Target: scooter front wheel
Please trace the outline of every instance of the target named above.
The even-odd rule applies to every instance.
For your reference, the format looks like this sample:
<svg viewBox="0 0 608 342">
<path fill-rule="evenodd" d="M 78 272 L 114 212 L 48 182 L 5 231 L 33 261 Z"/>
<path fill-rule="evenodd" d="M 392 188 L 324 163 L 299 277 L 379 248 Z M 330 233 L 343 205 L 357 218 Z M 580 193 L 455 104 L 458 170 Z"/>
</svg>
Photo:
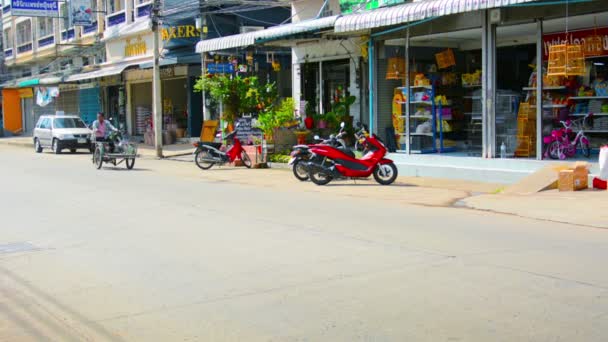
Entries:
<svg viewBox="0 0 608 342">
<path fill-rule="evenodd" d="M 398 171 L 396 166 L 392 162 L 387 164 L 382 164 L 377 166 L 373 173 L 373 177 L 379 184 L 384 185 L 389 185 L 393 183 L 396 179 L 398 175 Z"/>
<path fill-rule="evenodd" d="M 203 170 L 207 170 L 211 168 L 214 164 L 213 162 L 210 162 L 205 159 L 210 158 L 210 154 L 209 151 L 205 150 L 198 150 L 195 155 L 195 162 L 197 166 Z"/>
</svg>

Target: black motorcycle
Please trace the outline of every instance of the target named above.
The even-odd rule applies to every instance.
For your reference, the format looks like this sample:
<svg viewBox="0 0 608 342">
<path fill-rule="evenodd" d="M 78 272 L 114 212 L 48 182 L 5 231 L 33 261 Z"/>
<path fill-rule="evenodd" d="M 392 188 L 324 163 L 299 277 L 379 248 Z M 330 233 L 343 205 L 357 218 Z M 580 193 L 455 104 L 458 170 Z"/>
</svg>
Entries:
<svg viewBox="0 0 608 342">
<path fill-rule="evenodd" d="M 300 181 L 307 181 L 309 178 L 308 173 L 307 162 L 309 162 L 312 155 L 309 150 L 311 145 L 296 145 L 290 154 L 291 158 L 288 164 L 292 166 L 293 175 Z M 345 143 L 342 138 L 345 134 L 344 129 L 344 123 L 342 123 L 340 131 L 337 135 L 332 135 L 327 139 L 322 139 L 317 135 L 314 136 L 314 140 L 315 144 L 319 144 L 328 145 L 346 150 L 347 148 Z"/>
</svg>

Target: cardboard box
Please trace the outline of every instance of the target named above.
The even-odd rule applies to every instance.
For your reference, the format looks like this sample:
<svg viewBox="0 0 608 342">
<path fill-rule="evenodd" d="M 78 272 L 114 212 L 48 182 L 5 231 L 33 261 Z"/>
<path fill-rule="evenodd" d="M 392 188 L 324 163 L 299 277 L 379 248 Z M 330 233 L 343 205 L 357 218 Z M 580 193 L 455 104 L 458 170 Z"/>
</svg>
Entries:
<svg viewBox="0 0 608 342">
<path fill-rule="evenodd" d="M 585 163 L 576 163 L 574 167 L 569 169 L 561 170 L 559 171 L 558 182 L 558 187 L 559 191 L 572 191 L 583 190 L 588 188 L 588 165 Z"/>
</svg>

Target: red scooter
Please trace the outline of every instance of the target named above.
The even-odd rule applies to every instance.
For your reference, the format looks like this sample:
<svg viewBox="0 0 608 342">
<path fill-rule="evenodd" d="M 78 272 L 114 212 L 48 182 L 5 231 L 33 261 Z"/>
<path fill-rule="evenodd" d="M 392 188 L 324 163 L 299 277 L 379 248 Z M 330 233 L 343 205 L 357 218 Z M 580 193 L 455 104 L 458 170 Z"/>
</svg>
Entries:
<svg viewBox="0 0 608 342">
<path fill-rule="evenodd" d="M 318 185 L 326 185 L 332 180 L 338 178 L 368 178 L 372 173 L 374 178 L 380 185 L 390 185 L 396 180 L 398 173 L 397 169 L 392 160 L 384 158 L 388 150 L 375 134 L 369 136 L 365 136 L 366 130 L 359 124 L 360 131 L 355 134 L 357 139 L 364 139 L 365 153 L 362 158 L 357 159 L 352 152 L 325 145 L 317 145 L 311 146 L 310 152 L 314 155 L 308 165 L 309 176 L 312 182 Z"/>
<path fill-rule="evenodd" d="M 233 140 L 233 145 L 226 150 L 225 152 L 220 150 L 222 143 L 208 142 L 197 142 L 193 144 L 196 148 L 194 155 L 195 162 L 198 167 L 204 170 L 211 168 L 215 164 L 221 165 L 235 161 L 236 159 L 240 159 L 245 167 L 251 168 L 252 163 L 249 157 L 243 148 L 241 142 L 237 137 L 238 124 L 234 131 L 226 136 L 224 140 Z"/>
</svg>

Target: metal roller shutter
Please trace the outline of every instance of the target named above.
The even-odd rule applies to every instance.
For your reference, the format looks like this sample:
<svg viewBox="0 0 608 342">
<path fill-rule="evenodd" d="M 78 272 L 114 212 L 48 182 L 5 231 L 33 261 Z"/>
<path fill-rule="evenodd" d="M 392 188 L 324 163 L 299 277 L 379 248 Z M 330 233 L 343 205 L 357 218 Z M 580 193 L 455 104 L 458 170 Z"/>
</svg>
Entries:
<svg viewBox="0 0 608 342">
<path fill-rule="evenodd" d="M 36 95 L 34 92 L 34 97 L 32 101 L 33 121 L 33 125 L 31 127 L 37 123 L 38 119 L 41 115 L 52 115 L 56 113 L 57 98 L 55 99 L 50 103 L 43 107 L 40 106 L 36 104 Z"/>
<path fill-rule="evenodd" d="M 78 115 L 79 111 L 79 102 L 78 98 L 79 92 L 78 90 L 65 90 L 61 91 L 59 96 L 56 100 L 57 105 L 56 107 L 58 111 L 63 111 L 67 115 Z"/>
<path fill-rule="evenodd" d="M 96 119 L 96 114 L 101 111 L 100 96 L 100 87 L 92 87 L 94 88 L 82 89 L 79 92 L 79 111 L 81 117 L 85 123 L 90 124 Z"/>
</svg>

